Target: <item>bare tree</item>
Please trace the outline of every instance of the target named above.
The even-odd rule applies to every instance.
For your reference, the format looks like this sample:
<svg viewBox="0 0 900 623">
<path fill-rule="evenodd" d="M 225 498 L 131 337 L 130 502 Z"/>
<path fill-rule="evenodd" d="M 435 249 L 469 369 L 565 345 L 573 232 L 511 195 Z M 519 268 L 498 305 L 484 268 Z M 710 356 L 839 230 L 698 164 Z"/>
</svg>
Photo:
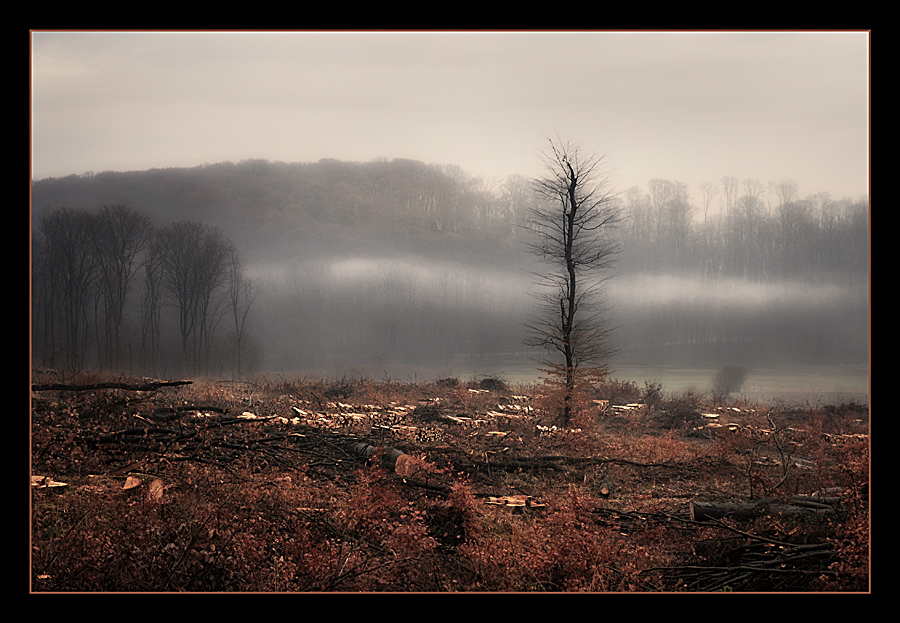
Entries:
<svg viewBox="0 0 900 623">
<path fill-rule="evenodd" d="M 606 374 L 607 340 L 601 289 L 607 277 L 603 273 L 610 268 L 618 251 L 618 242 L 614 230 L 622 218 L 620 208 L 611 190 L 608 175 L 601 168 L 604 158 L 593 155 L 584 156 L 577 145 L 551 138 L 542 158 L 547 171 L 544 177 L 534 180 L 534 187 L 539 200 L 529 213 L 526 225 L 533 233 L 534 239 L 529 248 L 550 264 L 551 269 L 538 277 L 540 290 L 536 294 L 540 302 L 539 317 L 529 325 L 528 344 L 546 349 L 547 357 L 543 361 L 551 375 L 562 382 L 563 394 L 562 416 L 566 423 L 573 417 L 576 391 L 585 378 Z M 554 354 L 562 360 L 552 358 Z"/>
<path fill-rule="evenodd" d="M 35 360 L 40 359 L 44 365 L 53 366 L 57 342 L 56 310 L 53 304 L 55 284 L 49 255 L 44 237 L 36 230 L 32 233 L 31 252 L 31 289 L 32 355 Z"/>
<path fill-rule="evenodd" d="M 744 195 L 740 198 L 744 200 L 743 206 L 745 210 L 756 210 L 761 209 L 763 205 L 762 196 L 764 189 L 763 184 L 758 180 L 754 178 L 745 178 L 742 183 L 744 190 Z M 755 218 L 755 213 L 749 218 Z"/>
<path fill-rule="evenodd" d="M 152 227 L 148 218 L 129 209 L 124 203 L 105 207 L 96 215 L 91 237 L 98 270 L 98 289 L 105 305 L 103 345 L 98 345 L 101 367 L 104 363 L 115 368 L 119 366 L 120 342 L 126 298 L 134 275 L 139 266 L 137 258 L 147 242 Z"/>
<path fill-rule="evenodd" d="M 725 175 L 721 179 L 725 200 L 726 215 L 730 216 L 736 200 L 739 186 L 739 182 L 736 177 L 729 175 Z"/>
<path fill-rule="evenodd" d="M 745 178 L 742 183 L 744 194 L 738 198 L 733 215 L 737 236 L 737 250 L 742 277 L 749 277 L 758 278 L 761 272 L 761 263 L 763 259 L 758 252 L 769 241 L 763 237 L 761 231 L 767 215 L 762 197 L 765 187 L 759 180 L 752 178 Z"/>
<path fill-rule="evenodd" d="M 704 220 L 704 228 L 707 224 L 709 209 L 713 199 L 719 192 L 719 188 L 715 183 L 707 182 L 702 182 L 699 187 L 701 192 Z"/>
<path fill-rule="evenodd" d="M 59 350 L 64 358 L 61 364 L 66 370 L 77 370 L 84 366 L 87 345 L 86 336 L 88 331 L 87 304 L 97 279 L 97 262 L 88 242 L 91 234 L 92 216 L 85 211 L 66 208 L 57 208 L 39 216 L 39 229 L 40 243 L 34 248 L 42 254 L 35 263 L 39 270 L 33 274 L 33 279 L 41 278 L 40 288 L 35 291 L 43 297 L 42 306 L 45 310 L 45 358 L 48 365 L 56 365 L 55 356 Z"/>
<path fill-rule="evenodd" d="M 245 276 L 243 266 L 236 250 L 232 249 L 229 258 L 227 268 L 227 289 L 229 310 L 234 321 L 236 354 L 236 365 L 237 377 L 241 377 L 242 369 L 242 357 L 244 344 L 246 320 L 250 310 L 258 294 L 258 290 L 252 283 L 251 279 Z"/>
<path fill-rule="evenodd" d="M 164 252 L 160 230 L 152 229 L 149 235 L 144 258 L 142 265 L 144 278 L 141 300 L 141 327 L 142 331 L 141 364 L 142 369 L 149 369 L 154 375 L 159 373 L 161 346 L 162 292 L 162 264 Z"/>
<path fill-rule="evenodd" d="M 162 231 L 161 240 L 164 249 L 161 266 L 162 282 L 177 306 L 182 350 L 182 365 L 186 366 L 190 351 L 195 373 L 202 354 L 208 354 L 214 328 L 221 316 L 213 296 L 217 289 L 225 283 L 227 260 L 232 247 L 218 229 L 200 223 L 183 221 L 174 223 Z"/>
<path fill-rule="evenodd" d="M 782 179 L 776 182 L 772 182 L 773 189 L 779 200 L 779 207 L 797 201 L 799 195 L 798 190 L 798 185 L 796 181 L 792 179 Z"/>
<path fill-rule="evenodd" d="M 526 176 L 515 174 L 507 177 L 500 189 L 500 197 L 499 201 L 500 207 L 499 222 L 510 227 L 510 233 L 514 236 L 521 232 L 520 228 L 516 227 L 516 223 L 521 222 L 521 218 L 526 212 L 533 200 L 533 196 L 531 192 L 530 181 Z"/>
<path fill-rule="evenodd" d="M 682 261 L 679 252 L 687 245 L 690 234 L 690 226 L 693 209 L 689 202 L 688 185 L 682 182 L 656 178 L 649 181 L 648 185 L 651 201 L 651 208 L 656 220 L 656 233 L 658 241 L 667 240 L 667 246 L 672 254 L 664 259 L 670 261 Z"/>
</svg>

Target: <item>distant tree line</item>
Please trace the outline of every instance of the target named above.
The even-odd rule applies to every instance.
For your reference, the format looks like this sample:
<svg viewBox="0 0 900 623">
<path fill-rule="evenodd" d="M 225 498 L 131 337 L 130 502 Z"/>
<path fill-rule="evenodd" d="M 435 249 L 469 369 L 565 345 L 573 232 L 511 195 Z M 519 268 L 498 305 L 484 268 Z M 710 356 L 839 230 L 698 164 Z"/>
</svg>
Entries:
<svg viewBox="0 0 900 623">
<path fill-rule="evenodd" d="M 865 274 L 868 269 L 868 200 L 833 199 L 825 192 L 802 199 L 798 197 L 796 181 L 783 180 L 765 185 L 753 178 L 741 179 L 725 175 L 719 183 L 700 184 L 701 204 L 698 208 L 690 202 L 687 184 L 661 179 L 650 180 L 647 192 L 632 187 L 622 196 L 629 223 L 624 229 L 624 268 L 634 272 L 675 272 L 695 274 L 707 278 L 725 277 L 757 281 L 830 277 L 840 273 Z M 710 211 L 717 198 L 723 209 Z"/>
<path fill-rule="evenodd" d="M 70 369 L 93 368 L 162 373 L 244 373 L 254 367 L 278 371 L 303 362 L 321 372 L 323 361 L 391 360 L 408 356 L 427 363 L 468 355 L 518 354 L 522 343 L 517 329 L 531 314 L 532 299 L 523 294 L 533 260 L 526 247 L 528 215 L 538 206 L 531 180 L 518 174 L 501 181 L 486 181 L 452 166 L 397 159 L 356 163 L 331 160 L 291 164 L 255 160 L 190 168 L 84 175 L 35 181 L 32 186 L 32 353 L 35 364 Z M 699 185 L 699 204 L 684 182 L 656 179 L 609 199 L 622 213 L 616 283 L 639 283 L 628 275 L 674 273 L 686 279 L 779 282 L 783 280 L 866 285 L 868 266 L 868 200 L 832 199 L 826 192 L 800 198 L 795 181 L 762 182 L 725 176 L 717 182 Z M 810 312 L 785 299 L 778 314 L 695 305 L 690 301 L 622 309 L 615 334 L 655 354 L 655 344 L 706 349 L 755 349 L 751 335 L 778 336 L 779 343 L 803 339 L 791 352 L 821 335 L 833 338 L 838 322 L 846 334 L 836 349 L 865 335 L 865 292 L 861 311 L 840 300 L 810 323 Z M 331 267 L 347 258 L 375 259 L 370 271 L 362 280 L 336 279 Z M 837 315 L 846 311 L 861 322 L 860 328 Z M 426 281 L 417 277 L 419 269 L 431 271 Z M 746 326 L 769 323 L 751 332 Z"/>
<path fill-rule="evenodd" d="M 263 261 L 320 259 L 328 254 L 373 254 L 387 249 L 452 258 L 515 265 L 523 252 L 523 223 L 535 205 L 530 179 L 517 174 L 495 182 L 468 174 L 459 167 L 399 159 L 355 163 L 327 159 L 312 163 L 284 163 L 254 160 L 181 169 L 157 169 L 141 172 L 109 172 L 36 181 L 33 186 L 34 205 L 93 206 L 120 203 L 143 206 L 156 221 L 193 220 L 220 226 L 251 259 Z M 701 183 L 695 196 L 686 182 L 664 179 L 651 179 L 644 189 L 633 187 L 617 196 L 628 222 L 621 229 L 623 251 L 619 268 L 624 272 L 674 272 L 762 281 L 843 273 L 865 273 L 868 268 L 868 202 L 866 198 L 836 199 L 824 191 L 801 198 L 794 180 L 762 181 L 726 175 L 716 182 Z"/>
<path fill-rule="evenodd" d="M 148 217 L 122 204 L 114 204 L 92 211 L 62 207 L 46 210 L 36 217 L 32 243 L 32 359 L 35 364 L 72 371 L 83 369 L 158 371 L 165 359 L 169 370 L 184 373 L 209 373 L 213 350 L 226 354 L 234 372 L 240 375 L 247 315 L 257 293 L 245 274 L 236 248 L 218 228 L 192 221 L 179 221 L 163 227 L 154 227 Z M 224 331 L 223 320 L 230 320 L 231 331 Z"/>
</svg>

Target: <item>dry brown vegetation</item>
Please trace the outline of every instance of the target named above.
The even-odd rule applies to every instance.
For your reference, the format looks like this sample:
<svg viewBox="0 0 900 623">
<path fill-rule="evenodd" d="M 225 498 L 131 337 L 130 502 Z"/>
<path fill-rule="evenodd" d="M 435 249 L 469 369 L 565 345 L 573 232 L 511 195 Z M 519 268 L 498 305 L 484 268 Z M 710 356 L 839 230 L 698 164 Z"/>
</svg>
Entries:
<svg viewBox="0 0 900 623">
<path fill-rule="evenodd" d="M 541 386 L 509 386 L 500 379 L 414 383 L 352 379 L 266 378 L 253 382 L 205 381 L 158 387 L 145 379 L 87 377 L 64 379 L 51 371 L 33 371 L 31 406 L 31 591 L 36 592 L 126 592 L 597 591 L 869 591 L 868 408 L 854 404 L 816 408 L 769 408 L 690 395 L 669 396 L 654 387 L 610 380 L 580 398 L 577 418 L 563 427 L 551 411 L 555 399 Z M 691 502 L 707 502 L 725 510 L 721 515 L 694 515 Z"/>
</svg>

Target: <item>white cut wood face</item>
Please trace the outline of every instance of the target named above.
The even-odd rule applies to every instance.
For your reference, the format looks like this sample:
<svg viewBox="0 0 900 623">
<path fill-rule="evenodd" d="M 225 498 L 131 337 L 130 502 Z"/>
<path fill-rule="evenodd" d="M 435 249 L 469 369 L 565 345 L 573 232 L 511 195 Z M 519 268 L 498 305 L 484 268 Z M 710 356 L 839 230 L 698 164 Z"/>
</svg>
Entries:
<svg viewBox="0 0 900 623">
<path fill-rule="evenodd" d="M 31 485 L 40 488 L 51 488 L 68 486 L 68 483 L 59 482 L 54 480 L 47 476 L 32 475 L 31 480 Z"/>
</svg>

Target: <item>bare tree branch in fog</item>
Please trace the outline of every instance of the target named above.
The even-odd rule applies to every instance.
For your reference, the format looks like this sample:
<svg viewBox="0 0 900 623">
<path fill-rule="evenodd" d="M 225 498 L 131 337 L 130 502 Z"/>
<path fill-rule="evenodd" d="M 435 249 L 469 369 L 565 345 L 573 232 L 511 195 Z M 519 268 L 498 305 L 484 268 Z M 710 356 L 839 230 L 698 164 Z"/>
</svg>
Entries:
<svg viewBox="0 0 900 623">
<path fill-rule="evenodd" d="M 148 217 L 131 210 L 125 203 L 104 207 L 94 216 L 95 224 L 92 230 L 91 240 L 97 261 L 99 292 L 105 303 L 105 329 L 103 338 L 104 348 L 99 346 L 101 367 L 106 366 L 116 370 L 120 364 L 121 337 L 126 298 L 133 278 L 139 267 L 138 257 L 148 241 L 152 226 Z"/>
<path fill-rule="evenodd" d="M 50 366 L 61 365 L 67 370 L 78 370 L 84 365 L 87 346 L 87 307 L 97 276 L 97 259 L 89 243 L 94 217 L 85 211 L 59 207 L 42 215 L 38 218 L 39 228 L 34 253 L 33 288 L 41 294 L 40 312 L 45 363 Z"/>
<path fill-rule="evenodd" d="M 621 219 L 620 209 L 611 191 L 609 178 L 601 168 L 604 159 L 595 155 L 584 156 L 578 146 L 551 138 L 542 158 L 547 172 L 545 176 L 534 181 L 534 188 L 540 200 L 529 212 L 526 226 L 534 233 L 534 240 L 528 247 L 551 265 L 547 273 L 540 275 L 539 316 L 529 327 L 528 345 L 543 347 L 549 356 L 544 362 L 553 377 L 563 380 L 563 418 L 567 423 L 573 415 L 573 402 L 578 384 L 587 376 L 606 373 L 604 362 L 608 355 L 600 289 L 605 280 L 600 273 L 610 268 L 618 249 L 617 239 L 611 234 Z M 562 363 L 550 357 L 553 352 L 562 356 Z"/>
<path fill-rule="evenodd" d="M 259 293 L 258 289 L 253 284 L 251 279 L 245 276 L 244 267 L 236 250 L 232 248 L 230 252 L 226 267 L 227 279 L 228 301 L 229 307 L 234 323 L 236 347 L 235 357 L 237 377 L 240 378 L 242 371 L 242 352 L 244 347 L 245 327 L 248 314 Z"/>
<path fill-rule="evenodd" d="M 154 228 L 150 232 L 143 263 L 143 286 L 140 305 L 141 319 L 141 365 L 142 369 L 151 371 L 154 375 L 158 374 L 161 354 L 162 314 L 163 299 L 162 282 L 162 265 L 164 254 L 161 231 Z"/>
<path fill-rule="evenodd" d="M 202 352 L 209 353 L 207 348 L 212 336 L 212 330 L 217 322 L 215 306 L 212 295 L 227 279 L 227 261 L 233 246 L 224 237 L 219 229 L 195 222 L 182 221 L 174 223 L 163 230 L 161 239 L 165 253 L 163 257 L 162 270 L 163 283 L 175 301 L 178 311 L 182 353 L 182 364 L 186 365 L 189 351 L 188 344 L 192 339 L 192 356 L 195 372 Z"/>
<path fill-rule="evenodd" d="M 704 219 L 703 224 L 705 229 L 707 226 L 709 209 L 713 199 L 719 192 L 719 188 L 716 184 L 709 182 L 702 182 L 699 187 L 701 194 Z"/>
<path fill-rule="evenodd" d="M 734 207 L 737 197 L 739 181 L 736 177 L 729 175 L 724 175 L 721 180 L 725 199 L 725 207 L 726 215 L 730 216 Z"/>
<path fill-rule="evenodd" d="M 782 179 L 776 182 L 772 182 L 773 189 L 778 198 L 780 207 L 781 206 L 795 202 L 798 198 L 798 185 L 796 181 L 791 179 Z"/>
</svg>

